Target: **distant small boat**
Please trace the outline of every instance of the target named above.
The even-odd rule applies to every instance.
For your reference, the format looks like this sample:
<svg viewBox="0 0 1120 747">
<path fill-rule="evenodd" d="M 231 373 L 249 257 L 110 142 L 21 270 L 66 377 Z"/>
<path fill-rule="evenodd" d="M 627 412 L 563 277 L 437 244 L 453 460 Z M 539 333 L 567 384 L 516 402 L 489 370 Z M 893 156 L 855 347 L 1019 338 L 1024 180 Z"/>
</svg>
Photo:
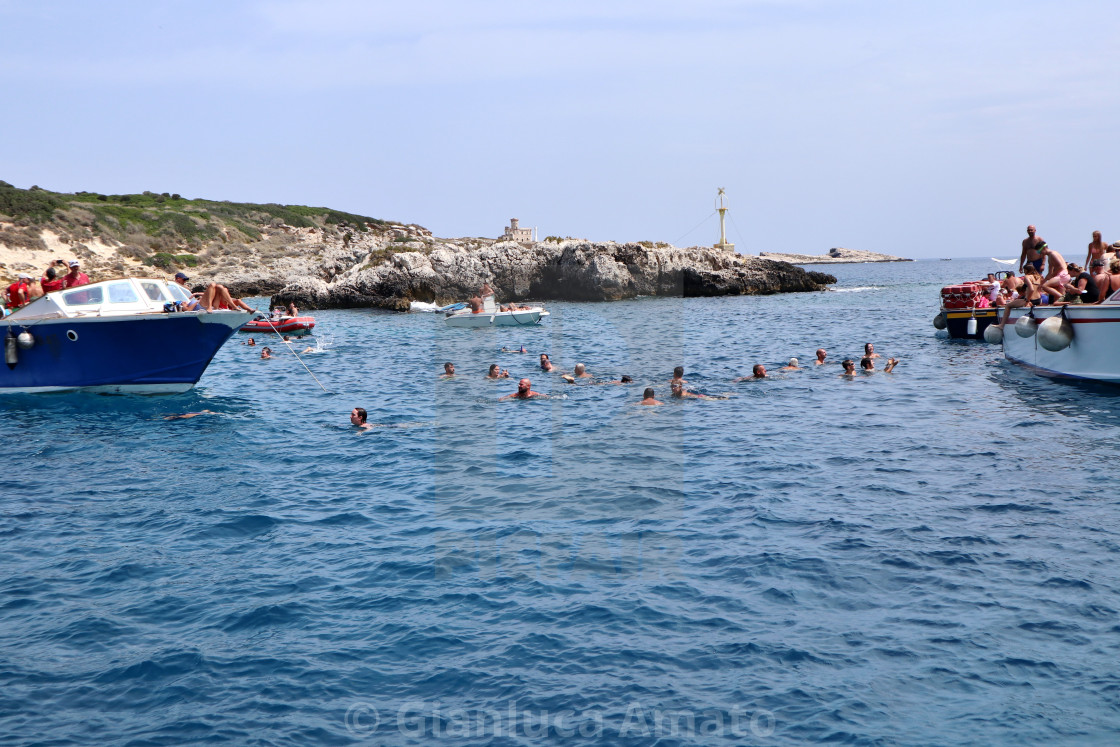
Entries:
<svg viewBox="0 0 1120 747">
<path fill-rule="evenodd" d="M 549 316 L 549 312 L 538 306 L 512 311 L 501 311 L 491 296 L 484 299 L 483 311 L 475 313 L 465 304 L 454 304 L 443 308 L 447 309 L 445 320 L 447 326 L 461 328 L 505 327 L 514 326 L 530 326 L 539 324 L 543 318 Z"/>
<path fill-rule="evenodd" d="M 951 258 L 941 258 L 940 262 L 941 261 L 951 261 Z"/>
<path fill-rule="evenodd" d="M 261 316 L 241 326 L 240 331 L 261 333 L 274 331 L 283 334 L 307 334 L 316 326 L 314 317 L 301 316 L 293 317 L 288 316 L 277 319 L 273 319 L 266 316 Z"/>
</svg>

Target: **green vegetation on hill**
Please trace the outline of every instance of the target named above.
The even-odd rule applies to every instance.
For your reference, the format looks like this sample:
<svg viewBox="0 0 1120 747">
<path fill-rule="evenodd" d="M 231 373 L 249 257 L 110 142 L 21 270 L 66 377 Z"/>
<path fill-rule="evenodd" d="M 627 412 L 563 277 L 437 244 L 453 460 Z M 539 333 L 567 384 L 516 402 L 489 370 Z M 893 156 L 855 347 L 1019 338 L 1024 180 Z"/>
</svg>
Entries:
<svg viewBox="0 0 1120 747">
<path fill-rule="evenodd" d="M 256 241 L 262 238 L 258 226 L 283 224 L 299 228 L 344 226 L 365 232 L 372 227 L 388 225 L 385 221 L 326 208 L 290 205 L 243 203 L 182 198 L 179 194 L 146 192 L 139 194 L 107 195 L 90 192 L 56 193 L 35 186 L 23 190 L 0 180 L 0 217 L 28 229 L 51 229 L 77 242 L 98 237 L 115 240 L 126 245 L 126 252 L 148 263 L 163 266 L 189 264 L 189 255 L 177 251 L 185 248 L 195 250 L 216 241 Z"/>
</svg>

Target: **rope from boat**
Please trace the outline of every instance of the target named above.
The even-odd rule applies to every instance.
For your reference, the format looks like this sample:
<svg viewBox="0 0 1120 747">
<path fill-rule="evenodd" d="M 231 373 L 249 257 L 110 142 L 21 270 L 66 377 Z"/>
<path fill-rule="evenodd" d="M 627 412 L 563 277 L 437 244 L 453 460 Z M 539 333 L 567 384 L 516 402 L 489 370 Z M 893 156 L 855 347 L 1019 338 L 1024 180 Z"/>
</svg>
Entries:
<svg viewBox="0 0 1120 747">
<path fill-rule="evenodd" d="M 283 335 L 276 329 L 276 325 L 269 322 L 268 326 L 281 340 L 287 347 L 317 384 L 326 393 L 331 394 L 321 383 L 314 374 L 301 359 L 298 353 L 297 354 L 288 340 L 285 340 Z"/>
</svg>

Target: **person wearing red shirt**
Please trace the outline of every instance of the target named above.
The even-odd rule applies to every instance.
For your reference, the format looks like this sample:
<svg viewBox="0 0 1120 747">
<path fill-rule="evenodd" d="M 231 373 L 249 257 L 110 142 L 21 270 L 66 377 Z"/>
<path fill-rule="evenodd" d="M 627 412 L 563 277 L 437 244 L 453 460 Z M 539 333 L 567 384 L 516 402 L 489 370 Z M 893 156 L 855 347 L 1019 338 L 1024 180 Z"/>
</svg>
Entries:
<svg viewBox="0 0 1120 747">
<path fill-rule="evenodd" d="M 6 295 L 6 304 L 8 308 L 13 310 L 21 307 L 30 301 L 30 290 L 28 282 L 31 279 L 29 275 L 20 272 L 16 281 L 7 288 Z"/>
<path fill-rule="evenodd" d="M 89 277 L 80 271 L 80 264 L 78 260 L 71 260 L 69 263 L 69 273 L 63 279 L 63 288 L 70 288 L 84 285 L 89 283 Z"/>
<path fill-rule="evenodd" d="M 44 293 L 54 292 L 63 288 L 63 279 L 58 277 L 57 270 L 52 266 L 47 269 L 45 275 L 40 279 L 40 284 Z"/>
</svg>

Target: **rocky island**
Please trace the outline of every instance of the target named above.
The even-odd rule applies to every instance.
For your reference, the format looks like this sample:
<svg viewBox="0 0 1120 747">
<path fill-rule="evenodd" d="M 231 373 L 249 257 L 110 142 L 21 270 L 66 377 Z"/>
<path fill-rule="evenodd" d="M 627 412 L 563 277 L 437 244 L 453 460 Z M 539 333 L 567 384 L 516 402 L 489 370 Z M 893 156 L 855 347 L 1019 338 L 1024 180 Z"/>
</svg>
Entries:
<svg viewBox="0 0 1120 747">
<path fill-rule="evenodd" d="M 488 280 L 502 300 L 615 300 L 643 295 L 696 296 L 763 294 L 825 290 L 836 278 L 768 258 L 749 257 L 711 248 L 681 248 L 654 242 L 618 243 L 553 238 L 538 242 L 478 238 L 440 239 L 419 225 L 398 223 L 321 208 L 184 199 L 176 194 L 147 192 L 134 195 L 65 194 L 34 188 L 22 190 L 0 181 L 0 270 L 7 277 L 23 271 L 38 279 L 52 259 L 78 259 L 93 281 L 118 276 L 186 272 L 196 285 L 219 281 L 236 296 L 272 295 L 275 303 L 292 301 L 305 308 L 371 307 L 407 310 L 412 301 L 448 303 L 465 299 Z"/>
<path fill-rule="evenodd" d="M 842 248 L 832 248 L 827 255 L 810 255 L 764 252 L 760 253 L 761 258 L 787 262 L 800 265 L 807 264 L 824 264 L 914 261 L 910 259 L 867 251 Z"/>
</svg>

